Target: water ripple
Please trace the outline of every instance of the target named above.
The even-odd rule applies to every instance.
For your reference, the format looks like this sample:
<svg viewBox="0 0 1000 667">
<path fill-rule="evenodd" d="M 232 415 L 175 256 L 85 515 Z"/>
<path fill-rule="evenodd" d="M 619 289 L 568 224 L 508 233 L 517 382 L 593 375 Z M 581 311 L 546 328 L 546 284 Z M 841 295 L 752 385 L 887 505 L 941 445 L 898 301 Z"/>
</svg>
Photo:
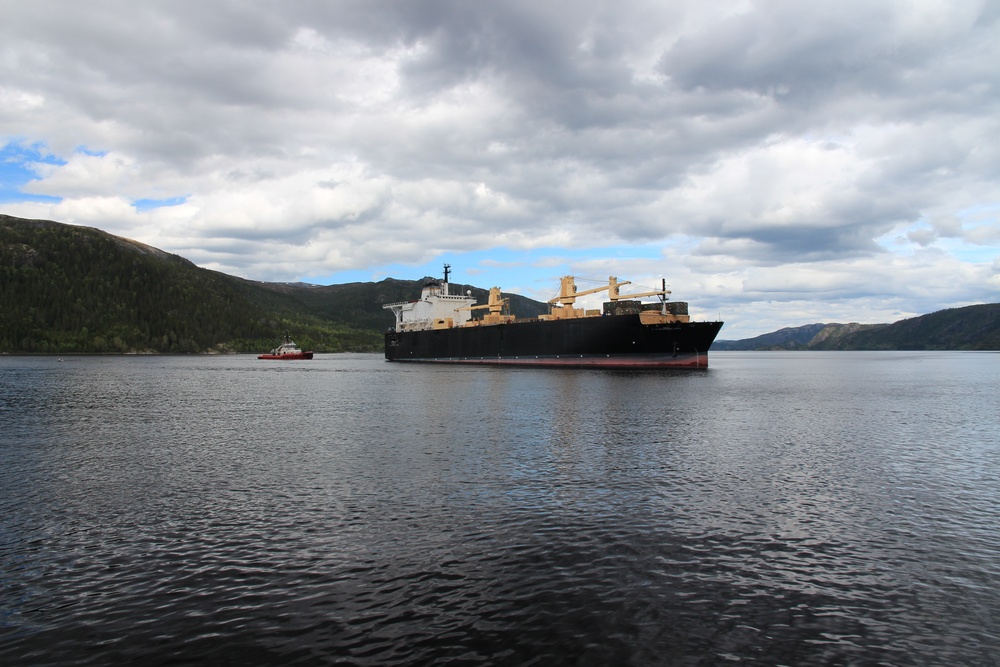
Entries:
<svg viewBox="0 0 1000 667">
<path fill-rule="evenodd" d="M 660 665 L 995 664 L 1000 650 L 1000 537 L 996 536 L 1000 430 L 992 401 L 998 357 L 957 355 L 737 355 L 721 355 L 709 373 L 542 372 L 395 366 L 368 355 L 319 356 L 310 366 L 260 366 L 251 358 L 74 358 L 61 365 L 45 358 L 0 359 L 0 661 L 12 664 L 202 663 L 239 664 L 617 664 Z"/>
</svg>

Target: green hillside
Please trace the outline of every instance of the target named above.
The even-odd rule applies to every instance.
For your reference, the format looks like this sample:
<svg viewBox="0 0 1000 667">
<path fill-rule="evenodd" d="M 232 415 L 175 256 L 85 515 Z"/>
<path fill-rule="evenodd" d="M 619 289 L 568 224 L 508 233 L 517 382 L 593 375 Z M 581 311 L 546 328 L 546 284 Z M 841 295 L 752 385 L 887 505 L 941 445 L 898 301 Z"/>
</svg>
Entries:
<svg viewBox="0 0 1000 667">
<path fill-rule="evenodd" d="M 270 349 L 285 332 L 292 333 L 300 345 L 318 351 L 381 350 L 380 333 L 321 316 L 295 294 L 201 268 L 180 257 L 91 228 L 0 215 L 0 352 L 25 353 L 49 353 L 158 352 L 162 353 L 249 352 Z"/>
<path fill-rule="evenodd" d="M 851 333 L 831 349 L 881 350 L 1000 350 L 1000 304 L 983 304 L 960 308 L 948 309 L 874 328 L 862 329 Z"/>
<path fill-rule="evenodd" d="M 734 341 L 720 340 L 713 344 L 712 350 L 971 350 L 1000 350 L 1000 304 L 984 304 L 945 310 L 888 324 L 816 324 L 784 329 L 752 338 Z"/>
</svg>

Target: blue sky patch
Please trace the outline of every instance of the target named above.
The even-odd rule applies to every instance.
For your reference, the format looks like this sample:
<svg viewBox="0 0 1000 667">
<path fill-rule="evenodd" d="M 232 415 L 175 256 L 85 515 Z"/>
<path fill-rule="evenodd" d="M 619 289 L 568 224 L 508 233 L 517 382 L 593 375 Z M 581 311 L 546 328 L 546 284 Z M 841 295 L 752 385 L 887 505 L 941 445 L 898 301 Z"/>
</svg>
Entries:
<svg viewBox="0 0 1000 667">
<path fill-rule="evenodd" d="M 186 203 L 188 196 L 182 196 L 159 199 L 149 199 L 147 198 L 135 200 L 131 203 L 140 213 L 158 208 L 174 206 Z"/>
<path fill-rule="evenodd" d="M 472 284 L 483 288 L 498 286 L 505 290 L 533 290 L 558 292 L 558 277 L 572 273 L 571 264 L 590 260 L 619 259 L 658 259 L 661 255 L 660 247 L 643 247 L 625 246 L 617 248 L 581 249 L 545 248 L 529 250 L 509 250 L 500 248 L 463 253 L 451 252 L 420 264 L 390 264 L 359 270 L 343 271 L 324 276 L 307 278 L 302 281 L 322 285 L 377 281 L 390 277 L 405 280 L 417 280 L 426 276 L 443 278 L 443 264 L 451 264 L 451 281 L 455 283 Z M 596 284 L 606 282 L 607 275 L 594 276 L 577 276 L 582 290 L 588 278 L 592 278 Z M 509 280 L 512 274 L 518 276 L 516 285 Z"/>
<path fill-rule="evenodd" d="M 26 184 L 39 179 L 32 165 L 38 163 L 57 165 L 67 164 L 65 161 L 45 151 L 43 143 L 28 145 L 15 142 L 10 142 L 0 148 L 0 203 L 32 202 L 57 203 L 61 201 L 61 197 L 24 193 L 23 189 Z"/>
<path fill-rule="evenodd" d="M 76 153 L 94 157 L 104 157 L 109 152 L 107 151 L 91 149 L 85 146 L 78 146 L 75 150 Z"/>
</svg>

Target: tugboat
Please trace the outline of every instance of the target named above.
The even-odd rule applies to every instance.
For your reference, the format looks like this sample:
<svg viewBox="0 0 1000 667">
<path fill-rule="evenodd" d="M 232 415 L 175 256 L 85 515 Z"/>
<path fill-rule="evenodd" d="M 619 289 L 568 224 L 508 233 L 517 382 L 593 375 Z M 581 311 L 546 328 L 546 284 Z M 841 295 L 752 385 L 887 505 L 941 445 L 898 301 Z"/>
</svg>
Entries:
<svg viewBox="0 0 1000 667">
<path fill-rule="evenodd" d="M 257 359 L 305 360 L 313 359 L 313 351 L 303 351 L 286 335 L 281 345 L 267 353 L 259 355 Z"/>
<path fill-rule="evenodd" d="M 471 295 L 450 294 L 448 280 L 450 266 L 445 265 L 444 281 L 431 280 L 424 284 L 420 300 L 383 305 L 395 315 L 395 326 L 385 333 L 385 359 L 392 361 L 625 369 L 702 368 L 708 367 L 708 351 L 724 322 L 718 321 L 695 322 L 689 318 L 687 302 L 668 302 L 665 281 L 661 289 L 635 294 L 622 294 L 618 288 L 629 283 L 610 276 L 607 285 L 578 292 L 573 276 L 562 277 L 560 295 L 549 301 L 550 312 L 535 319 L 517 319 L 508 312 L 509 302 L 497 287 L 491 288 L 487 304 L 478 305 Z M 603 310 L 587 310 L 576 307 L 576 297 L 605 290 L 609 292 Z M 482 309 L 487 311 L 480 320 L 472 318 L 472 311 Z M 659 302 L 643 303 L 638 298 L 656 296 Z"/>
</svg>

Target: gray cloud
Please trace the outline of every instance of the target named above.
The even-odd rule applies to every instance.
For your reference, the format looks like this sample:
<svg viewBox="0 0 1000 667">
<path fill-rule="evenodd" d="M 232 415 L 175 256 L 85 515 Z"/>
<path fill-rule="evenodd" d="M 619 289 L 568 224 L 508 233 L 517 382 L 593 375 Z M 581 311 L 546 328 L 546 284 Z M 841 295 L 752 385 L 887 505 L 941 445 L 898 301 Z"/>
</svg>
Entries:
<svg viewBox="0 0 1000 667">
<path fill-rule="evenodd" d="M 515 249 L 661 244 L 666 255 L 681 243 L 691 253 L 678 262 L 719 271 L 712 284 L 746 290 L 734 276 L 810 264 L 835 269 L 936 248 L 969 270 L 969 290 L 950 294 L 951 301 L 976 298 L 998 287 L 992 265 L 998 250 L 996 186 L 1000 176 L 1000 40 L 1000 10 L 992 3 L 847 2 L 828 6 L 776 0 L 757 4 L 626 2 L 399 3 L 129 2 L 97 0 L 85 4 L 0 0 L 0 135 L 6 144 L 42 144 L 67 163 L 37 166 L 39 178 L 24 190 L 64 198 L 61 204 L 10 203 L 8 211 L 92 224 L 185 254 L 202 264 L 262 279 L 286 279 L 504 246 Z M 130 205 L 142 198 L 184 198 L 184 205 L 142 213 Z M 940 269 L 943 256 L 921 255 L 929 272 Z"/>
</svg>

